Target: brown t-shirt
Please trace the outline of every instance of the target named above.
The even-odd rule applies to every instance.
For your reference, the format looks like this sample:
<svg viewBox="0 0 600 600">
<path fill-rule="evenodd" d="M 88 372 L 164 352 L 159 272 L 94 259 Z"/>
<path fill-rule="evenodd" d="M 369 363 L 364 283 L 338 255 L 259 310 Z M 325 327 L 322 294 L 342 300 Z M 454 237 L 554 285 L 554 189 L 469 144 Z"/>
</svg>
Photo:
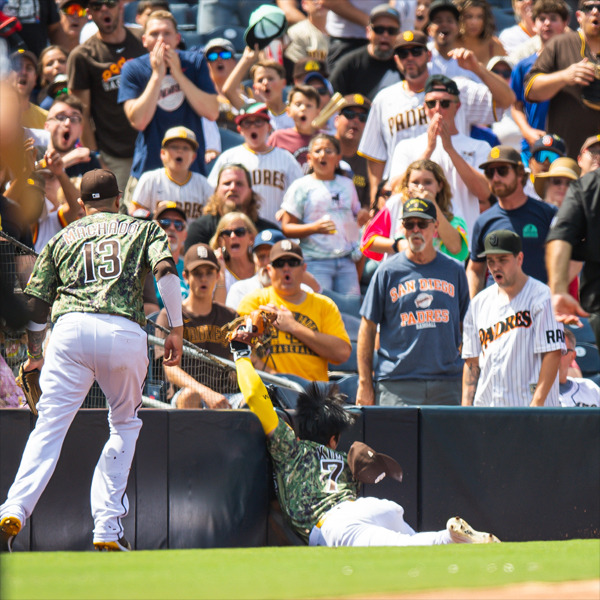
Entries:
<svg viewBox="0 0 600 600">
<path fill-rule="evenodd" d="M 309 166 L 303 167 L 307 162 L 308 149 L 309 143 L 315 133 L 311 135 L 298 133 L 293 127 L 286 129 L 280 129 L 273 132 L 268 139 L 267 144 L 288 150 L 303 168 L 305 174 Z"/>
<path fill-rule="evenodd" d="M 576 159 L 582 145 L 586 138 L 600 131 L 600 111 L 587 107 L 582 101 L 583 86 L 579 85 L 564 86 L 550 101 L 546 129 L 550 133 L 557 134 L 566 141 L 568 157 Z M 600 60 L 592 54 L 579 32 L 570 31 L 552 38 L 542 51 L 530 71 L 525 83 L 525 95 L 526 99 L 533 80 L 538 74 L 547 74 L 562 70 L 582 60 L 585 55 L 590 62 L 599 64 Z"/>
<path fill-rule="evenodd" d="M 140 37 L 141 30 L 133 29 L 126 29 L 126 38 L 122 44 L 109 44 L 103 41 L 95 34 L 71 52 L 68 61 L 68 85 L 71 90 L 89 90 L 91 95 L 91 115 L 94 121 L 96 138 L 99 149 L 114 157 L 125 158 L 132 158 L 138 132 L 130 126 L 122 107 L 117 101 L 122 66 L 126 61 L 140 56 L 146 53 Z"/>
</svg>

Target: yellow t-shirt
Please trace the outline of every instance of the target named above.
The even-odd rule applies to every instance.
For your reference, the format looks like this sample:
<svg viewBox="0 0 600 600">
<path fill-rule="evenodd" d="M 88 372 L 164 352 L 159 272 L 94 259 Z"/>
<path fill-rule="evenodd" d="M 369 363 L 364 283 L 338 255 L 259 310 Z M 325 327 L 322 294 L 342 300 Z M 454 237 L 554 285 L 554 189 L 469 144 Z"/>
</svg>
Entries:
<svg viewBox="0 0 600 600">
<path fill-rule="evenodd" d="M 322 333 L 334 335 L 350 343 L 341 315 L 334 301 L 323 295 L 307 292 L 305 300 L 299 304 L 294 304 L 281 298 L 271 286 L 251 292 L 244 297 L 238 306 L 238 313 L 244 316 L 260 306 L 271 303 L 277 306 L 283 305 L 293 313 L 295 320 L 305 326 Z M 270 351 L 269 365 L 273 366 L 278 373 L 287 373 L 296 375 L 312 381 L 328 381 L 328 363 L 327 359 L 320 357 L 303 343 L 291 334 L 278 330 L 267 346 Z"/>
<path fill-rule="evenodd" d="M 48 112 L 35 104 L 30 103 L 29 108 L 22 114 L 22 123 L 24 127 L 35 129 L 44 129 L 44 126 L 47 119 Z"/>
</svg>

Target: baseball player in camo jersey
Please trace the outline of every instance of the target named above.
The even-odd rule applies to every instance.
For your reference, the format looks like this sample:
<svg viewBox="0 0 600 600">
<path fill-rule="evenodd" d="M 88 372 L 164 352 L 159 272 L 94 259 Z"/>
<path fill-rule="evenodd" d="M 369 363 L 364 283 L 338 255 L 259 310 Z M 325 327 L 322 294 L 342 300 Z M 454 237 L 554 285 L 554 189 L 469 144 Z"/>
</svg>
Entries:
<svg viewBox="0 0 600 600">
<path fill-rule="evenodd" d="M 431 53 L 427 47 L 428 37 L 420 31 L 404 31 L 395 43 L 395 63 L 405 79 L 380 91 L 374 99 L 358 150 L 358 154 L 368 159 L 370 186 L 373 194 L 382 178 L 386 177 L 389 172 L 389 164 L 396 144 L 401 140 L 415 137 L 427 132 L 428 122 L 424 107 L 424 86 L 430 75 L 437 74 L 428 70 Z M 453 50 L 460 65 L 476 74 L 483 83 L 477 83 L 464 77 L 453 78 L 459 88 L 461 105 L 464 110 L 457 114 L 456 125 L 459 132 L 469 136 L 472 125 L 497 121 L 496 106 L 507 109 L 515 97 L 505 82 L 485 68 L 470 51 L 463 49 Z"/>
<path fill-rule="evenodd" d="M 245 143 L 227 150 L 218 157 L 208 177 L 209 184 L 216 189 L 219 172 L 225 164 L 242 164 L 252 175 L 252 189 L 262 197 L 259 215 L 263 218 L 276 223 L 276 215 L 280 208 L 285 193 L 292 182 L 303 176 L 302 168 L 292 154 L 286 150 L 268 145 L 267 140 L 272 130 L 269 113 L 266 104 L 256 103 L 241 110 L 235 120 L 238 130 L 245 139 Z"/>
<path fill-rule="evenodd" d="M 240 389 L 250 408 L 259 418 L 267 438 L 267 448 L 272 459 L 278 498 L 286 519 L 295 532 L 311 546 L 410 546 L 458 543 L 487 543 L 500 541 L 490 533 L 476 532 L 459 517 L 449 519 L 445 530 L 416 533 L 403 519 L 403 507 L 392 501 L 371 497 L 358 498 L 359 483 L 377 483 L 387 475 L 401 481 L 402 471 L 394 459 L 376 452 L 362 443 L 354 443 L 348 455 L 337 449 L 340 434 L 353 422 L 354 416 L 343 407 L 343 397 L 334 385 L 326 391 L 314 383 L 298 397 L 296 420 L 298 436 L 276 413 L 267 391 L 250 360 L 250 347 L 243 343 L 239 328 L 231 345 L 235 361 Z"/>
<path fill-rule="evenodd" d="M 181 359 L 183 326 L 179 280 L 164 231 L 154 221 L 142 221 L 118 213 L 120 194 L 114 173 L 98 168 L 83 175 L 80 199 L 87 215 L 66 227 L 49 242 L 38 258 L 26 290 L 34 316 L 28 327 L 28 358 L 24 370 L 41 369 L 40 383 L 42 395 L 37 406 L 39 416 L 25 448 L 15 480 L 0 511 L 0 540 L 3 550 L 11 550 L 12 540 L 30 516 L 55 469 L 66 433 L 94 380 L 98 382 L 109 403 L 110 437 L 103 449 L 92 479 L 91 492 L 92 515 L 95 523 L 93 541 L 98 550 L 128 551 L 132 548 L 123 535 L 121 520 L 127 513 L 128 503 L 125 491 L 141 423 L 137 414 L 142 402 L 141 390 L 147 371 L 147 337 L 142 327 L 145 323 L 142 299 L 143 282 L 149 271 L 154 272 L 173 329 L 165 342 L 165 365 L 177 365 Z M 54 326 L 44 358 L 42 348 L 50 306 Z"/>
<path fill-rule="evenodd" d="M 481 406 L 559 406 L 559 384 L 557 376 L 561 354 L 566 350 L 563 325 L 557 322 L 553 314 L 549 287 L 524 273 L 522 269 L 523 255 L 520 235 L 508 230 L 498 230 L 487 234 L 484 243 L 484 252 L 477 256 L 486 258 L 487 266 L 495 283 L 477 294 L 472 300 L 464 320 L 462 356 L 465 360 L 463 376 L 462 404 Z"/>
<path fill-rule="evenodd" d="M 167 130 L 161 144 L 160 157 L 164 167 L 143 173 L 134 191 L 132 201 L 133 209 L 144 208 L 153 213 L 160 202 L 169 201 L 175 202 L 180 209 L 184 211 L 188 223 L 202 215 L 202 211 L 213 191 L 213 187 L 203 175 L 190 171 L 190 167 L 196 158 L 198 144 L 195 133 L 186 127 L 178 126 Z"/>
</svg>

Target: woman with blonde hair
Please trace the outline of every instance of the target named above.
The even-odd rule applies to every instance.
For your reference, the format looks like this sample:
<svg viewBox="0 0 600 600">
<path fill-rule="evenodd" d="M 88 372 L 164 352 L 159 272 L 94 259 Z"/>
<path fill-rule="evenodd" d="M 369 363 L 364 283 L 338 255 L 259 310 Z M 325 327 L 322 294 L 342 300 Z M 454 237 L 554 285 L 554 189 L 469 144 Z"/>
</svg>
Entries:
<svg viewBox="0 0 600 600">
<path fill-rule="evenodd" d="M 466 260 L 468 253 L 468 244 L 466 223 L 463 218 L 453 214 L 451 200 L 452 195 L 449 184 L 440 166 L 432 160 L 420 159 L 410 164 L 404 174 L 393 182 L 393 194 L 385 206 L 366 227 L 361 240 L 361 250 L 366 257 L 379 261 L 405 249 L 407 245 L 401 223 L 402 215 L 402 205 L 408 200 L 414 198 L 428 199 L 435 204 L 437 212 L 438 231 L 434 243 L 436 249 L 460 261 Z"/>
<path fill-rule="evenodd" d="M 234 282 L 252 277 L 255 273 L 255 266 L 252 255 L 252 248 L 257 231 L 255 225 L 246 214 L 239 212 L 231 212 L 224 215 L 218 222 L 215 234 L 211 239 L 209 245 L 214 249 L 221 266 L 219 277 L 214 294 L 214 301 L 225 304 L 227 293 Z"/>
<path fill-rule="evenodd" d="M 489 4 L 486 0 L 460 0 L 456 3 L 459 10 L 459 33 L 457 44 L 472 51 L 480 63 L 486 65 L 493 56 L 505 56 L 506 52 L 500 40 L 494 35 L 495 29 L 495 20 Z"/>
</svg>

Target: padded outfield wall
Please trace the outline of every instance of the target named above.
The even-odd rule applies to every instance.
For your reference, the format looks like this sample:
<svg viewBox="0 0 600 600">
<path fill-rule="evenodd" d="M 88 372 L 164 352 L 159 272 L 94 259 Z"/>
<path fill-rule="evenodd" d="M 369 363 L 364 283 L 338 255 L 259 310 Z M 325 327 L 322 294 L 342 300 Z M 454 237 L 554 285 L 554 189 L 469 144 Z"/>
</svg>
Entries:
<svg viewBox="0 0 600 600">
<path fill-rule="evenodd" d="M 521 541 L 600 537 L 600 409 L 552 409 L 402 408 L 369 407 L 352 409 L 360 418 L 340 442 L 344 451 L 357 439 L 397 459 L 405 470 L 402 484 L 389 480 L 363 489 L 363 494 L 389 498 L 403 505 L 407 522 L 419 530 L 442 529 L 450 516 L 461 515 L 477 528 L 492 531 L 505 541 Z M 268 519 L 272 498 L 270 467 L 261 426 L 255 416 L 247 411 L 167 411 L 144 409 L 139 412 L 144 423 L 128 484 L 130 513 L 124 520 L 126 535 L 136 549 L 232 547 L 252 547 L 274 542 Z M 93 469 L 108 435 L 105 409 L 79 411 L 67 436 L 56 471 L 29 522 L 15 541 L 14 550 L 91 550 L 92 519 L 90 514 L 89 493 Z M 3 501 L 16 472 L 22 452 L 35 419 L 27 410 L 0 410 L 0 496 Z"/>
</svg>

